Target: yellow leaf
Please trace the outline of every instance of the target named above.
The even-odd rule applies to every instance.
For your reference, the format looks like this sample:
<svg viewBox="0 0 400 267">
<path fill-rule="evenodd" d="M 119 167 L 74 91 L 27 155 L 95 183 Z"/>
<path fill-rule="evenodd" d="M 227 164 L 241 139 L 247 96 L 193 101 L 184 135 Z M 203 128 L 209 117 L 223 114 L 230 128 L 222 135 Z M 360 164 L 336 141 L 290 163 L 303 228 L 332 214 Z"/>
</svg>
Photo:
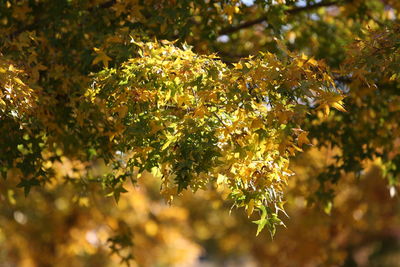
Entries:
<svg viewBox="0 0 400 267">
<path fill-rule="evenodd" d="M 299 147 L 293 144 L 293 148 L 297 151 L 302 152 L 304 151 Z"/>
<path fill-rule="evenodd" d="M 328 116 L 330 112 L 330 109 L 328 105 L 324 105 L 323 108 L 324 106 L 324 111 L 326 116 Z"/>
<path fill-rule="evenodd" d="M 303 61 L 298 61 L 297 66 L 301 68 L 304 64 Z"/>
<path fill-rule="evenodd" d="M 264 125 L 262 120 L 258 118 L 257 118 L 253 120 L 251 126 L 251 128 L 256 129 L 262 128 L 263 126 Z"/>
<path fill-rule="evenodd" d="M 217 183 L 217 185 L 221 185 L 221 184 L 225 183 L 226 179 L 226 177 L 224 175 L 218 174 Z"/>
<path fill-rule="evenodd" d="M 250 217 L 254 210 L 254 199 L 251 199 L 248 204 L 247 207 L 247 213 L 248 217 Z"/>
<path fill-rule="evenodd" d="M 243 69 L 243 65 L 239 62 L 240 63 L 234 64 L 235 68 L 239 70 Z"/>
<path fill-rule="evenodd" d="M 318 64 L 318 63 L 314 58 L 310 58 L 308 61 L 308 63 L 309 63 L 314 66 L 317 66 Z"/>
<path fill-rule="evenodd" d="M 196 110 L 194 113 L 193 117 L 198 118 L 203 118 L 205 114 L 206 110 L 205 112 L 205 107 L 203 106 L 197 109 Z"/>
<path fill-rule="evenodd" d="M 344 108 L 341 103 L 343 101 L 338 101 L 340 102 L 336 102 L 332 103 L 332 107 L 333 107 L 338 110 L 343 112 L 347 112 Z"/>
<path fill-rule="evenodd" d="M 94 50 L 95 51 L 97 55 L 94 60 L 93 59 L 92 65 L 94 65 L 100 62 L 102 62 L 105 67 L 108 68 L 108 62 L 112 60 L 110 57 L 105 54 L 105 52 L 100 49 L 95 47 Z"/>
<path fill-rule="evenodd" d="M 14 79 L 14 81 L 21 85 L 25 86 L 25 85 L 22 81 L 22 80 L 17 77 L 12 78 Z"/>
<path fill-rule="evenodd" d="M 171 143 L 175 141 L 176 137 L 175 139 L 174 136 L 170 136 L 172 137 L 168 138 L 167 142 L 162 146 L 161 150 L 164 150 L 169 147 Z"/>
<path fill-rule="evenodd" d="M 301 147 L 302 147 L 303 144 L 309 144 L 311 143 L 307 136 L 308 136 L 308 132 L 304 131 L 300 133 L 298 137 L 298 146 Z"/>
</svg>

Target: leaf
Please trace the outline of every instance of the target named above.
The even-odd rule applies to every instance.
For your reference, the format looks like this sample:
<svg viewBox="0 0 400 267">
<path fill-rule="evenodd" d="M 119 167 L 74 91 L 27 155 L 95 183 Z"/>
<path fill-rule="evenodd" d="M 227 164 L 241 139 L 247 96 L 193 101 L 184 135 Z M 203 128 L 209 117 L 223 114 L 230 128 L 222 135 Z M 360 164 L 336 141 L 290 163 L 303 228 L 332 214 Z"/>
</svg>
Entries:
<svg viewBox="0 0 400 267">
<path fill-rule="evenodd" d="M 122 193 L 124 193 L 129 192 L 121 185 L 120 185 L 116 187 L 113 191 L 106 195 L 107 196 L 114 196 L 114 198 L 117 204 L 119 201 L 121 192 Z"/>
<path fill-rule="evenodd" d="M 331 213 L 332 207 L 332 201 L 327 201 L 324 206 L 323 209 L 325 213 L 329 215 Z"/>
<path fill-rule="evenodd" d="M 109 56 L 106 55 L 104 51 L 96 47 L 92 49 L 96 52 L 97 56 L 94 59 L 92 63 L 92 65 L 94 65 L 100 62 L 102 62 L 104 67 L 107 68 L 108 68 L 108 62 L 112 60 Z"/>
<path fill-rule="evenodd" d="M 222 185 L 224 182 L 225 184 L 226 178 L 224 175 L 218 174 L 217 181 L 217 185 Z"/>
<path fill-rule="evenodd" d="M 307 131 L 303 131 L 299 134 L 298 139 L 298 145 L 300 148 L 304 145 L 302 144 L 309 144 L 311 143 L 307 136 L 308 136 L 309 133 Z"/>
<path fill-rule="evenodd" d="M 267 211 L 265 207 L 263 206 L 262 206 L 257 209 L 260 209 L 262 213 L 261 212 L 261 216 L 259 220 L 254 221 L 252 222 L 258 225 L 257 230 L 256 236 L 260 235 L 259 234 L 263 229 L 268 222 L 267 217 Z"/>
<path fill-rule="evenodd" d="M 235 68 L 239 70 L 243 69 L 243 65 L 239 62 L 235 64 L 233 64 Z"/>
<path fill-rule="evenodd" d="M 255 130 L 258 129 L 262 128 L 264 125 L 263 121 L 261 119 L 257 118 L 253 120 L 251 126 L 251 128 Z"/>
<path fill-rule="evenodd" d="M 16 186 L 19 188 L 24 188 L 24 193 L 26 198 L 27 197 L 30 191 L 31 187 L 35 186 L 39 186 L 40 185 L 39 180 L 35 179 L 37 178 L 33 178 L 31 179 L 22 179 L 20 183 Z"/>
<path fill-rule="evenodd" d="M 164 150 L 169 147 L 172 142 L 176 141 L 177 137 L 175 136 L 169 136 L 169 137 L 162 147 L 161 150 Z"/>
<path fill-rule="evenodd" d="M 251 199 L 248 204 L 247 207 L 247 213 L 248 217 L 250 217 L 254 210 L 254 199 Z"/>
<path fill-rule="evenodd" d="M 17 77 L 12 78 L 15 80 L 13 81 L 15 81 L 19 84 L 23 86 L 25 86 L 25 85 L 22 80 Z"/>
<path fill-rule="evenodd" d="M 338 110 L 343 112 L 347 112 L 344 108 L 342 104 L 343 102 L 341 101 L 337 101 L 339 102 L 335 102 L 331 104 L 332 106 L 333 107 Z"/>
</svg>

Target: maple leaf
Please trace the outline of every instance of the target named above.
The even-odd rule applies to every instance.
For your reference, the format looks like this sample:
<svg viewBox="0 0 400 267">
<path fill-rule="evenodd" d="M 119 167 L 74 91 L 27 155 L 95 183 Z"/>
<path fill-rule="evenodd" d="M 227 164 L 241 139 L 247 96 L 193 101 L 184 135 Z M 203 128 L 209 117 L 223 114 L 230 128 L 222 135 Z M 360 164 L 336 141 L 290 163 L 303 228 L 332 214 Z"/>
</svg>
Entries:
<svg viewBox="0 0 400 267">
<path fill-rule="evenodd" d="M 96 47 L 92 49 L 96 52 L 97 56 L 94 59 L 92 63 L 92 65 L 94 65 L 100 62 L 102 62 L 104 67 L 107 68 L 108 68 L 108 62 L 112 60 L 104 51 Z"/>
<path fill-rule="evenodd" d="M 307 136 L 308 136 L 308 132 L 304 131 L 303 131 L 299 134 L 298 139 L 298 146 L 301 147 L 302 147 L 303 144 L 309 144 L 311 143 Z"/>
</svg>

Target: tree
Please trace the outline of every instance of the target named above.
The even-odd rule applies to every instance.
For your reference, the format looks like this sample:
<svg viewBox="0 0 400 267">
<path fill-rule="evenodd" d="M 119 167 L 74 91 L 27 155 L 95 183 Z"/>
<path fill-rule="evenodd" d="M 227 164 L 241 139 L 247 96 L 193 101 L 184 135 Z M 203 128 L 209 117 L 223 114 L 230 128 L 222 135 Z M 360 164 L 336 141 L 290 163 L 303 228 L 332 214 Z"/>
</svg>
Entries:
<svg viewBox="0 0 400 267">
<path fill-rule="evenodd" d="M 18 206 L 15 196 L 21 187 L 29 200 L 32 189 L 52 199 L 56 196 L 54 189 L 67 191 L 76 201 L 85 203 L 89 197 L 113 196 L 117 202 L 127 190 L 128 182 L 134 183 L 151 173 L 160 178 L 161 193 L 168 202 L 186 190 L 220 190 L 228 195 L 227 203 L 243 208 L 257 226 L 257 235 L 266 226 L 273 236 L 277 226 L 283 224 L 285 191 L 293 173 L 289 163 L 302 152 L 312 146 L 321 151 L 329 151 L 329 164 L 308 176 L 319 183 L 312 193 L 304 192 L 310 203 L 320 204 L 329 214 L 335 194 L 335 184 L 348 175 L 361 176 L 372 162 L 380 166 L 393 194 L 396 190 L 400 156 L 398 151 L 399 73 L 400 28 L 398 21 L 400 7 L 396 0 L 340 1 L 206 1 L 202 0 L 182 1 L 44 1 L 5 1 L 0 6 L 1 19 L 0 64 L 0 133 L 0 168 L 3 178 L 2 196 L 10 203 Z M 129 227 L 121 219 L 116 235 L 110 238 L 111 249 L 128 261 L 132 255 L 121 255 L 120 249 L 131 246 Z"/>
</svg>

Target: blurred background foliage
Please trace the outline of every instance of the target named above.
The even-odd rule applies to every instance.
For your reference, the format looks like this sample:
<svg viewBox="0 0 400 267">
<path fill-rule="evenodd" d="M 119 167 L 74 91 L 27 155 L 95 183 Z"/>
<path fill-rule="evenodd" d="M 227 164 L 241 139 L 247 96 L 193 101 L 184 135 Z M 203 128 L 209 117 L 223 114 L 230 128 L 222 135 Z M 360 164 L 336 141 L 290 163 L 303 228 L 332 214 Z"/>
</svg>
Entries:
<svg viewBox="0 0 400 267">
<path fill-rule="evenodd" d="M 365 172 L 358 178 L 353 175 L 344 175 L 334 187 L 335 193 L 331 210 L 322 210 L 316 205 L 308 205 L 310 192 L 319 186 L 314 177 L 315 172 L 322 172 L 329 163 L 331 151 L 313 149 L 297 159 L 293 165 L 296 175 L 290 180 L 286 195 L 286 210 L 288 218 L 284 220 L 286 227 L 279 228 L 274 238 L 265 233 L 255 237 L 256 228 L 238 209 L 229 210 L 231 203 L 226 198 L 228 194 L 224 188 L 212 188 L 194 193 L 186 191 L 169 206 L 159 194 L 160 180 L 150 173 L 145 173 L 139 180 L 138 185 L 125 187 L 130 193 L 122 194 L 118 204 L 111 198 L 105 198 L 98 194 L 99 188 L 83 185 L 80 196 L 69 184 L 59 183 L 32 191 L 27 199 L 21 191 L 11 191 L 2 186 L 1 227 L 0 237 L 1 261 L 4 266 L 111 266 L 119 266 L 122 259 L 133 259 L 132 266 L 396 266 L 400 259 L 400 222 L 398 197 L 392 197 L 383 179 L 379 163 L 365 165 Z M 71 164 L 60 165 L 60 171 L 71 171 Z"/>
<path fill-rule="evenodd" d="M 0 161 L 3 178 L 0 183 L 0 266 L 118 266 L 128 262 L 134 266 L 397 266 L 400 261 L 400 227 L 398 181 L 400 167 L 398 114 L 400 110 L 399 19 L 400 2 L 396 0 L 341 0 L 335 1 L 301 0 L 215 1 L 211 0 L 115 1 L 96 0 L 74 1 L 47 1 L 43 0 L 0 1 L 0 66 L 18 65 L 23 71 L 9 69 L 16 87 L 21 88 L 20 96 L 11 105 L 30 116 L 29 109 L 39 96 L 46 108 L 41 115 L 47 118 L 49 132 L 61 132 L 64 154 L 55 147 L 52 155 L 42 155 L 39 143 L 44 140 L 38 138 L 30 149 L 45 159 L 45 167 L 53 170 L 50 181 L 40 182 L 33 179 L 23 183 L 21 170 L 12 167 L 11 159 L 18 158 L 17 152 L 8 149 L 16 142 L 25 143 L 24 132 L 17 135 L 6 131 L 17 124 L 1 117 Z M 176 40 L 178 45 L 185 42 L 192 45 L 195 53 L 208 55 L 215 53 L 228 64 L 261 51 L 282 54 L 275 40 L 277 36 L 291 50 L 323 61 L 332 70 L 336 84 L 346 95 L 344 102 L 347 112 L 332 111 L 311 113 L 304 126 L 312 145 L 290 162 L 294 172 L 285 191 L 287 219 L 281 214 L 286 227 L 279 227 L 273 240 L 267 231 L 256 237 L 255 213 L 248 220 L 241 210 L 233 209 L 227 188 L 219 184 L 209 184 L 207 190 L 185 191 L 169 205 L 160 194 L 161 184 L 158 173 L 146 172 L 139 178 L 134 174 L 117 193 L 121 193 L 117 205 L 113 197 L 104 197 L 104 188 L 86 177 L 106 174 L 109 170 L 104 161 L 87 152 L 87 161 L 67 156 L 86 142 L 83 138 L 73 147 L 75 132 L 69 128 L 73 120 L 70 101 L 82 95 L 90 81 L 89 73 L 97 72 L 108 66 L 115 67 L 139 52 L 129 40 Z M 25 74 L 22 85 L 17 78 L 20 72 Z M 0 86 L 6 74 L 0 72 Z M 45 87 L 41 96 L 34 93 Z M 24 154 L 24 147 L 17 148 Z"/>
</svg>

